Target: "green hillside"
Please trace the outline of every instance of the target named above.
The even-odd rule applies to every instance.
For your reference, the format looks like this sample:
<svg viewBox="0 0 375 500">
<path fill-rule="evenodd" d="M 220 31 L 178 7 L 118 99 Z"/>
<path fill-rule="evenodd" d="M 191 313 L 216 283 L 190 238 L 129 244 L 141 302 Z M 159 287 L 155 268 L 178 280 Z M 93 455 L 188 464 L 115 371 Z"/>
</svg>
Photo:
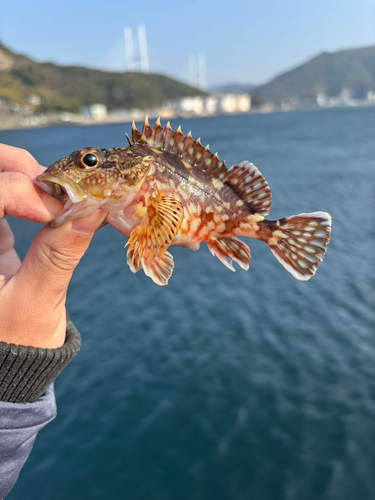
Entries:
<svg viewBox="0 0 375 500">
<path fill-rule="evenodd" d="M 362 99 L 366 97 L 368 91 L 375 91 L 375 46 L 365 48 L 346 50 L 334 53 L 323 53 L 304 64 L 290 71 L 283 73 L 267 84 L 256 87 L 252 92 L 279 106 L 282 101 L 294 101 L 301 104 L 310 104 L 316 102 L 316 96 L 321 93 L 329 98 L 339 96 L 343 89 L 349 89 L 353 98 Z"/>
<path fill-rule="evenodd" d="M 131 73 L 117 73 L 107 72 L 81 67 L 65 67 L 50 63 L 38 63 L 25 56 L 14 53 L 0 43 L 0 98 L 7 102 L 15 102 L 22 105 L 27 103 L 31 94 L 36 94 L 41 97 L 42 101 L 38 107 L 39 111 L 79 111 L 82 107 L 95 103 L 104 103 L 110 110 L 116 108 L 144 108 L 161 106 L 166 99 L 173 99 L 188 96 L 203 95 L 200 90 L 167 77 L 157 74 Z"/>
</svg>

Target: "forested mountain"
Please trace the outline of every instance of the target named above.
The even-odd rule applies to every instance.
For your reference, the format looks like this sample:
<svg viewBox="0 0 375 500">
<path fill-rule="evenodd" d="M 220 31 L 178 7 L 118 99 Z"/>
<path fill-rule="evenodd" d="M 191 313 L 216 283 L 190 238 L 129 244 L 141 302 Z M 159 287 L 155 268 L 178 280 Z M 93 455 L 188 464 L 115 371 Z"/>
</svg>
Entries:
<svg viewBox="0 0 375 500">
<path fill-rule="evenodd" d="M 116 108 L 147 108 L 161 106 L 166 99 L 174 99 L 186 96 L 192 96 L 204 94 L 200 90 L 165 76 L 157 74 L 131 73 L 120 73 L 108 72 L 81 67 L 69 67 L 61 66 L 51 63 L 38 63 L 25 56 L 14 53 L 0 43 L 0 99 L 22 105 L 30 101 L 30 96 L 34 94 L 41 97 L 41 104 L 37 107 L 41 111 L 55 110 L 64 111 L 79 111 L 82 107 L 95 103 L 104 103 L 110 110 Z"/>
<path fill-rule="evenodd" d="M 278 76 L 269 83 L 259 86 L 252 90 L 252 93 L 261 96 L 264 100 L 279 105 L 284 101 L 306 104 L 316 103 L 317 94 L 322 94 L 328 98 L 338 96 L 345 90 L 352 98 L 361 99 L 366 97 L 368 91 L 375 91 L 375 46 L 363 48 L 346 50 L 333 53 L 322 53 L 305 63 Z"/>
</svg>

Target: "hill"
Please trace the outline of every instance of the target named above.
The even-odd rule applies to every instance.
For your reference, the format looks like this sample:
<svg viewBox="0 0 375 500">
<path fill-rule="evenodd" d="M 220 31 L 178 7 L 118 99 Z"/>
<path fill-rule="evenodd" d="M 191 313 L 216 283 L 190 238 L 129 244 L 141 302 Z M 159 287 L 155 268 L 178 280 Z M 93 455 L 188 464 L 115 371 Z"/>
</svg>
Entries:
<svg viewBox="0 0 375 500">
<path fill-rule="evenodd" d="M 244 84 L 240 83 L 229 83 L 221 85 L 212 87 L 211 86 L 210 91 L 213 93 L 229 93 L 238 94 L 247 93 L 251 93 L 255 87 L 255 85 Z"/>
<path fill-rule="evenodd" d="M 66 111 L 77 112 L 83 107 L 95 103 L 104 103 L 110 110 L 116 108 L 147 108 L 161 106 L 166 99 L 174 99 L 186 96 L 204 95 L 204 93 L 195 88 L 159 74 L 130 73 L 113 73 L 81 67 L 60 66 L 52 63 L 38 63 L 27 57 L 13 52 L 0 43 L 0 98 L 7 102 L 15 102 L 21 105 L 28 103 L 31 95 L 35 94 L 41 97 L 41 103 L 37 109 L 41 111 Z"/>
<path fill-rule="evenodd" d="M 363 48 L 346 50 L 333 53 L 322 53 L 305 63 L 293 69 L 278 76 L 267 84 L 259 86 L 252 90 L 252 93 L 260 96 L 265 100 L 280 106 L 282 101 L 292 102 L 302 105 L 307 105 L 315 103 L 318 94 L 323 94 L 328 98 L 339 96 L 345 88 L 354 99 L 364 99 L 369 91 L 375 91 L 375 46 Z"/>
</svg>

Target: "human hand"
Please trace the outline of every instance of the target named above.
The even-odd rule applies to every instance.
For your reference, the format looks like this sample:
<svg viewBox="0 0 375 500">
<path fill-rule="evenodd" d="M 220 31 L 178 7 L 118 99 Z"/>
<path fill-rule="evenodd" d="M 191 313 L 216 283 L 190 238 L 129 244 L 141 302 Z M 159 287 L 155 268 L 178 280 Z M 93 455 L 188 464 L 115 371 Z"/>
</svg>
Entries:
<svg viewBox="0 0 375 500">
<path fill-rule="evenodd" d="M 4 218 L 7 215 L 45 224 L 51 221 L 62 210 L 63 204 L 32 183 L 33 178 L 45 171 L 28 152 L 17 148 L 0 144 L 0 341 L 28 346 L 54 348 L 61 347 L 65 342 L 66 320 L 65 304 L 67 289 L 74 270 L 87 248 L 95 231 L 106 217 L 106 213 L 100 210 L 89 216 L 68 222 L 57 228 L 46 226 L 40 231 L 32 243 L 22 264 L 14 248 L 14 238 L 8 223 Z"/>
</svg>

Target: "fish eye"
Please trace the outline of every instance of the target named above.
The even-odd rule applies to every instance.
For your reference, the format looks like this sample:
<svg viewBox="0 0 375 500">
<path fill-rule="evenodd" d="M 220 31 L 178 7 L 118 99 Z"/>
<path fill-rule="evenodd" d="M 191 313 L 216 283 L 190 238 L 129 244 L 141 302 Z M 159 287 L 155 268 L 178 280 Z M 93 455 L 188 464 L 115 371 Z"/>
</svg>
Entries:
<svg viewBox="0 0 375 500">
<path fill-rule="evenodd" d="M 100 150 L 91 148 L 84 148 L 84 149 L 76 152 L 72 154 L 72 158 L 75 164 L 78 168 L 86 170 L 93 169 L 101 165 L 105 160 L 105 158 L 103 154 Z"/>
<path fill-rule="evenodd" d="M 94 167 L 98 165 L 99 161 L 98 157 L 94 154 L 92 153 L 88 153 L 81 159 L 82 163 L 88 167 Z"/>
</svg>

